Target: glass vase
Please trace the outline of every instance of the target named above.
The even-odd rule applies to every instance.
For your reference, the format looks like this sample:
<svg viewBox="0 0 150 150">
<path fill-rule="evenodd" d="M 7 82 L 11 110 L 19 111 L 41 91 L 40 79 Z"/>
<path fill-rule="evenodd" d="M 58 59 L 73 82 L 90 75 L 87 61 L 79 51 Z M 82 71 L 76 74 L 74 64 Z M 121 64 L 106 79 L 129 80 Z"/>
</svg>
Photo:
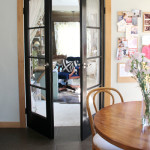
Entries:
<svg viewBox="0 0 150 150">
<path fill-rule="evenodd" d="M 149 97 L 145 97 L 144 95 L 142 102 L 142 122 L 143 126 L 150 126 L 150 101 L 149 103 L 150 99 Z"/>
</svg>

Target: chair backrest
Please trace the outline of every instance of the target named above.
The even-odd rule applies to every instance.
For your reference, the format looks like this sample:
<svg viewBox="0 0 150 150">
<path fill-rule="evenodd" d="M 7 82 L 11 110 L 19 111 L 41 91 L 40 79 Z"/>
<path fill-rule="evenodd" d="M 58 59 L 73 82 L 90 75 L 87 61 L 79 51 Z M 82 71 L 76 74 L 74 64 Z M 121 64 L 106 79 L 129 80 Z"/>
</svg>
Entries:
<svg viewBox="0 0 150 150">
<path fill-rule="evenodd" d="M 113 94 L 110 92 L 112 91 L 116 92 L 119 96 L 121 100 L 121 102 L 124 102 L 123 98 L 121 94 L 117 89 L 104 87 L 101 87 L 94 89 L 89 92 L 87 96 L 86 102 L 87 110 L 90 122 L 90 123 L 92 134 L 93 137 L 96 133 L 94 128 L 93 119 L 91 112 L 89 103 L 89 99 L 92 93 L 93 95 L 94 93 L 93 98 L 93 103 L 96 113 L 98 112 L 95 102 L 96 95 L 101 93 L 105 93 L 109 94 L 112 98 L 112 104 L 114 104 L 115 100 Z"/>
</svg>

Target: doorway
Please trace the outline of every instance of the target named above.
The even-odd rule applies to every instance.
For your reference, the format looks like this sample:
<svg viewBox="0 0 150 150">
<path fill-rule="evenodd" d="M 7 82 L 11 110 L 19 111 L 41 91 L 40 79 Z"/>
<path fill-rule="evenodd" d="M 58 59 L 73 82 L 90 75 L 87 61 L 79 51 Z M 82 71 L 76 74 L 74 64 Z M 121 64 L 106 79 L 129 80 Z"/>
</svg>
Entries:
<svg viewBox="0 0 150 150">
<path fill-rule="evenodd" d="M 80 14 L 79 1 L 72 1 L 74 0 L 68 1 L 67 0 L 61 1 L 57 0 L 52 0 L 52 26 L 53 26 L 52 30 L 53 56 L 53 86 L 54 92 L 53 90 L 54 122 L 54 127 L 71 126 L 80 126 Z"/>
<path fill-rule="evenodd" d="M 69 114 L 67 110 L 66 111 L 67 106 L 71 106 L 71 110 L 75 110 L 73 106 L 78 106 L 77 111 L 72 112 L 71 119 L 75 114 L 79 113 L 78 122 L 75 126 L 79 125 L 81 128 L 81 139 L 86 138 L 90 133 L 90 128 L 86 111 L 86 95 L 89 90 L 100 86 L 104 86 L 104 20 L 104 2 L 97 0 L 94 3 L 90 0 L 84 0 L 80 1 L 76 0 L 72 0 L 73 6 L 67 12 L 63 10 L 67 6 L 64 7 L 65 1 L 67 4 L 72 1 L 63 0 L 62 6 L 60 7 L 60 2 L 55 4 L 55 12 L 53 9 L 53 1 L 50 0 L 46 1 L 40 0 L 33 4 L 36 1 L 32 0 L 25 0 L 25 54 L 26 74 L 27 118 L 27 125 L 52 139 L 54 135 L 54 126 L 55 104 L 59 105 L 56 110 L 62 109 L 62 111 L 58 112 L 59 116 L 65 111 Z M 97 105 L 100 109 L 105 104 L 101 101 L 102 97 L 98 97 L 98 103 Z M 74 10 L 77 3 L 78 11 Z M 60 126 L 65 125 L 64 121 Z M 78 39 L 76 43 L 75 37 Z M 65 105 L 64 109 L 61 108 Z M 53 107 L 54 109 L 54 116 L 53 113 Z M 67 114 L 64 115 L 66 118 Z M 69 49 L 74 49 L 73 51 Z"/>
</svg>

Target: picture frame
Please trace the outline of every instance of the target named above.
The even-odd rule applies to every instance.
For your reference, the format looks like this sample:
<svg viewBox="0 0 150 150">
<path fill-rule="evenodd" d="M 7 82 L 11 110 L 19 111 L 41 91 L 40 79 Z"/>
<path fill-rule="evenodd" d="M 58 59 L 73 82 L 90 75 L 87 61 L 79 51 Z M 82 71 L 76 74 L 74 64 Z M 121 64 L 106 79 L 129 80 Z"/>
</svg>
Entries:
<svg viewBox="0 0 150 150">
<path fill-rule="evenodd" d="M 125 63 L 118 63 L 117 66 L 117 82 L 120 83 L 136 82 L 136 81 L 133 77 L 132 79 L 132 74 L 127 72 L 125 72 Z"/>
<path fill-rule="evenodd" d="M 150 33 L 150 12 L 143 12 L 143 32 Z"/>
</svg>

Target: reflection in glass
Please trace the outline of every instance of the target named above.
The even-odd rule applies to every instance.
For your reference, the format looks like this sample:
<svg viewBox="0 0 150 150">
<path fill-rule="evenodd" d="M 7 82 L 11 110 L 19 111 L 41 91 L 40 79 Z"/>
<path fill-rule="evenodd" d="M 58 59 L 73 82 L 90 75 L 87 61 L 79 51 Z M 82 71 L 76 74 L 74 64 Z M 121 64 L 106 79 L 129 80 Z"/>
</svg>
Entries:
<svg viewBox="0 0 150 150">
<path fill-rule="evenodd" d="M 38 88 L 31 87 L 31 108 L 32 112 L 33 112 L 42 116 L 46 117 L 46 91 Z"/>
<path fill-rule="evenodd" d="M 87 88 L 94 86 L 98 84 L 99 84 L 100 80 L 99 69 L 100 71 L 99 64 L 99 58 L 95 59 L 93 59 L 87 60 Z"/>
<path fill-rule="evenodd" d="M 99 21 L 100 17 L 100 8 L 99 4 L 100 6 L 99 0 L 87 0 L 86 3 L 87 8 L 86 6 L 87 14 L 87 26 L 94 27 L 100 27 L 100 19 Z"/>
<path fill-rule="evenodd" d="M 41 59 L 30 59 L 30 74 L 31 84 L 34 85 L 41 87 L 45 87 L 45 70 L 44 63 L 45 65 L 45 60 Z"/>
<path fill-rule="evenodd" d="M 44 0 L 30 0 L 29 3 L 29 27 L 35 27 L 44 26 Z"/>
<path fill-rule="evenodd" d="M 87 29 L 87 57 L 90 57 L 99 56 L 100 48 L 100 30 L 98 29 Z"/>
<path fill-rule="evenodd" d="M 46 30 L 42 29 L 33 29 L 31 30 L 30 31 L 30 56 L 39 57 L 45 57 L 45 38 L 44 34 L 45 35 L 44 31 Z"/>
</svg>

